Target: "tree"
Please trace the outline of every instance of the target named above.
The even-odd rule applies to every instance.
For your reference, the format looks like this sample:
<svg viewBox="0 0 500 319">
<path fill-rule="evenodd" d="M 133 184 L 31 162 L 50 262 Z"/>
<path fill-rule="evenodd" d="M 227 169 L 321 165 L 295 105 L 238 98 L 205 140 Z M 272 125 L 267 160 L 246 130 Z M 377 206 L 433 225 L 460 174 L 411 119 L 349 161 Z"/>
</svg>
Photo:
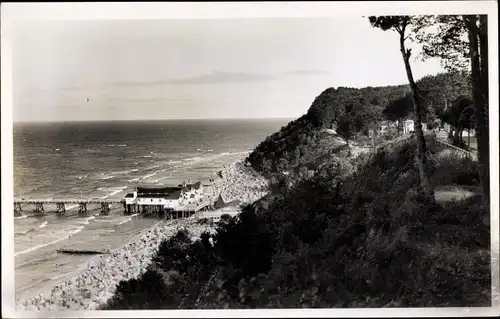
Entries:
<svg viewBox="0 0 500 319">
<path fill-rule="evenodd" d="M 430 75 L 424 77 L 417 81 L 417 85 L 423 97 L 424 105 L 427 113 L 432 112 L 439 114 L 446 110 L 451 104 L 454 101 L 460 96 L 471 94 L 470 77 L 466 72 L 448 72 L 446 73 L 440 73 L 434 76 Z"/>
<path fill-rule="evenodd" d="M 423 58 L 434 57 L 440 58 L 445 67 L 449 70 L 465 70 L 470 67 L 470 72 L 472 88 L 472 98 L 474 107 L 476 136 L 478 144 L 478 155 L 480 167 L 480 175 L 483 192 L 483 198 L 485 202 L 489 202 L 490 193 L 489 180 L 489 143 L 488 120 L 488 101 L 489 97 L 488 84 L 488 40 L 487 15 L 448 15 L 444 16 L 425 16 L 417 18 L 416 37 L 423 45 Z M 435 31 L 429 30 L 430 25 L 434 27 Z"/>
<path fill-rule="evenodd" d="M 461 140 L 463 129 L 470 129 L 473 127 L 474 111 L 472 106 L 473 102 L 469 97 L 465 96 L 461 96 L 455 100 L 452 105 L 448 110 L 444 112 L 443 120 L 454 128 L 453 140 L 453 144 L 459 146 L 463 146 L 463 141 Z"/>
<path fill-rule="evenodd" d="M 384 30 L 395 30 L 399 35 L 399 39 L 400 49 L 403 59 L 407 76 L 411 90 L 414 109 L 415 123 L 415 130 L 417 142 L 417 151 L 416 160 L 420 179 L 420 183 L 424 196 L 431 204 L 435 204 L 434 190 L 430 180 L 426 157 L 426 144 L 422 128 L 423 109 L 422 108 L 422 98 L 419 94 L 419 90 L 413 76 L 410 63 L 411 49 L 407 49 L 405 45 L 405 40 L 409 37 L 408 33 L 412 18 L 408 16 L 370 16 L 369 20 L 372 26 Z"/>
<path fill-rule="evenodd" d="M 474 108 L 471 102 L 464 110 L 463 110 L 460 116 L 459 121 L 460 124 L 463 129 L 467 129 L 468 133 L 468 145 L 470 148 L 470 130 L 473 129 L 475 121 L 474 112 Z"/>
<path fill-rule="evenodd" d="M 383 112 L 386 119 L 390 121 L 397 121 L 399 122 L 409 117 L 412 111 L 413 107 L 411 93 L 404 96 L 396 99 L 388 103 Z M 399 124 L 397 128 L 399 135 Z"/>
</svg>

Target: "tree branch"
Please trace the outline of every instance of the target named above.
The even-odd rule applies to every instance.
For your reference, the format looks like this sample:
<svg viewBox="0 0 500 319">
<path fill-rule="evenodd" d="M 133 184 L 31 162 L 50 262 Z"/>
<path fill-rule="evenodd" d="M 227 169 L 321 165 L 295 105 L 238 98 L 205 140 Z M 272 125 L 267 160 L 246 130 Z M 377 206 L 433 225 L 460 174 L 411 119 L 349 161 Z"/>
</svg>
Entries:
<svg viewBox="0 0 500 319">
<path fill-rule="evenodd" d="M 401 28 L 403 35 L 405 31 L 408 24 L 408 19 L 406 19 L 403 21 L 402 28 Z"/>
<path fill-rule="evenodd" d="M 477 17 L 474 15 L 464 15 L 463 17 L 466 25 L 473 33 L 477 34 L 481 31 L 480 30 L 477 24 Z"/>
</svg>

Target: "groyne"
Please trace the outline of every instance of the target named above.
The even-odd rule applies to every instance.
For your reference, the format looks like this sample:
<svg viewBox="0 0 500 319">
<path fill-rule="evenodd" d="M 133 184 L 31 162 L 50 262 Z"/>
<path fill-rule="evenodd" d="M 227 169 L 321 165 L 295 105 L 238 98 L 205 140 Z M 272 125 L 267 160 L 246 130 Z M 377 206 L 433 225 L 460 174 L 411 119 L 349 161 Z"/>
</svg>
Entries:
<svg viewBox="0 0 500 319">
<path fill-rule="evenodd" d="M 97 248 L 93 249 L 78 249 L 66 248 L 62 248 L 57 250 L 58 253 L 75 254 L 109 254 L 112 252 L 108 249 Z"/>
</svg>

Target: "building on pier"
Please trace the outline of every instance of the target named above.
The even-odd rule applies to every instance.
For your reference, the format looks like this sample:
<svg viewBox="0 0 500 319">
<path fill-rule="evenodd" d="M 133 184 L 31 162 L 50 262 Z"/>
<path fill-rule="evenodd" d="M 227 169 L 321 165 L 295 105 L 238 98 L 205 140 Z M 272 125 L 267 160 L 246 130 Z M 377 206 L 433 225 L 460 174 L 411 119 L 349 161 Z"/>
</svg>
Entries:
<svg viewBox="0 0 500 319">
<path fill-rule="evenodd" d="M 183 188 L 181 188 L 181 192 L 180 203 L 183 204 L 195 204 L 203 202 L 204 196 L 203 186 L 200 181 L 196 183 L 187 185 L 186 184 L 182 185 L 179 185 Z"/>
<path fill-rule="evenodd" d="M 203 185 L 199 182 L 192 184 L 181 184 L 177 186 L 140 186 L 132 193 L 127 193 L 124 199 L 125 209 L 128 213 L 137 213 L 146 212 L 150 210 L 177 211 L 187 210 L 192 206 L 202 203 L 204 199 L 204 194 Z"/>
</svg>

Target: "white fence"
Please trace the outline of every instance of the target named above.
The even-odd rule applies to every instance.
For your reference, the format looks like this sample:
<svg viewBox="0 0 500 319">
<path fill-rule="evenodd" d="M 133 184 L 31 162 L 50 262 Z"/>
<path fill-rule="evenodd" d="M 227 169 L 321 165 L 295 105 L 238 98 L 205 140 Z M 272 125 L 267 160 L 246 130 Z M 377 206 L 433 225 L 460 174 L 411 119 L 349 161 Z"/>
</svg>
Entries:
<svg viewBox="0 0 500 319">
<path fill-rule="evenodd" d="M 452 150 L 464 155 L 470 157 L 475 161 L 479 160 L 477 155 L 473 153 L 455 146 L 442 141 L 436 140 L 436 142 Z"/>
</svg>

